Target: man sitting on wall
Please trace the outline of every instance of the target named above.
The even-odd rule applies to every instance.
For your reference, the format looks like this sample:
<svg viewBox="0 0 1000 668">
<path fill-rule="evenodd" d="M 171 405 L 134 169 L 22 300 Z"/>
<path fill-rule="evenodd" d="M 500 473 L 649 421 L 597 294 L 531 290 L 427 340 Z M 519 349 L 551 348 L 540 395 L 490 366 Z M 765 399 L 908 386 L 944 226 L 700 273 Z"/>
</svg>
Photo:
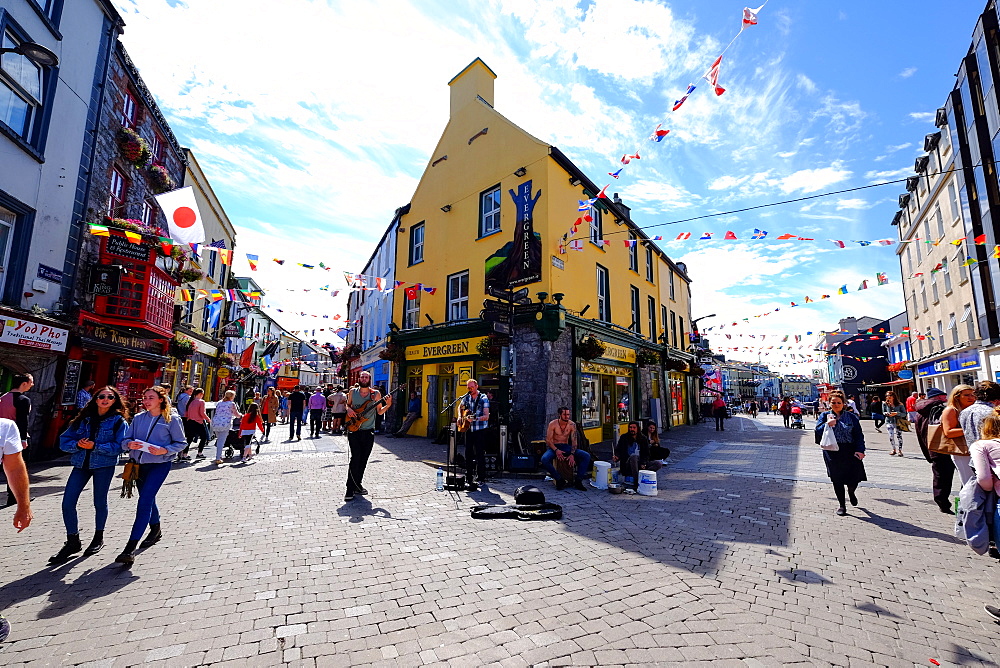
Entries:
<svg viewBox="0 0 1000 668">
<path fill-rule="evenodd" d="M 567 460 L 568 465 L 577 465 L 576 479 L 573 485 L 575 489 L 586 491 L 583 481 L 589 470 L 591 458 L 588 452 L 578 449 L 579 442 L 575 423 L 570 420 L 570 409 L 566 407 L 559 407 L 558 412 L 558 419 L 551 421 L 546 429 L 546 439 L 547 451 L 541 456 L 540 464 L 556 482 L 557 489 L 563 490 L 568 482 L 562 477 L 553 464 L 553 460 L 557 459 L 561 462 Z"/>
</svg>

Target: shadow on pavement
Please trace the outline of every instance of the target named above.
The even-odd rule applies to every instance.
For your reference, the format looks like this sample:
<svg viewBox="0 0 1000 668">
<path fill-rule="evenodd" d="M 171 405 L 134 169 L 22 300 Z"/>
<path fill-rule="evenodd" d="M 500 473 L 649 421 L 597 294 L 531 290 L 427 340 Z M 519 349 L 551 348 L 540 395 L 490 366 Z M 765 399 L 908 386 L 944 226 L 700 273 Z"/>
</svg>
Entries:
<svg viewBox="0 0 1000 668">
<path fill-rule="evenodd" d="M 404 521 L 409 521 L 404 518 L 399 518 L 393 517 L 389 511 L 381 507 L 374 507 L 368 498 L 361 496 L 355 496 L 354 501 L 346 502 L 337 510 L 337 514 L 342 517 L 348 517 L 350 523 L 359 523 L 364 522 L 366 517 L 385 519 L 390 519 L 403 522 Z"/>
<path fill-rule="evenodd" d="M 879 515 L 865 508 L 859 508 L 869 517 L 856 516 L 860 521 L 869 522 L 885 530 L 911 537 L 925 537 L 934 538 L 947 542 L 959 544 L 962 543 L 955 536 L 930 530 L 904 521 Z"/>
<path fill-rule="evenodd" d="M 73 582 L 64 582 L 63 578 L 73 567 L 85 562 L 86 558 L 75 558 L 69 562 L 55 567 L 48 567 L 19 579 L 0 586 L 0 610 L 17 603 L 47 594 L 49 603 L 38 613 L 38 618 L 54 618 L 68 613 L 95 600 L 113 593 L 138 580 L 138 576 L 116 564 L 108 564 L 95 570 L 89 570 L 81 574 Z"/>
</svg>

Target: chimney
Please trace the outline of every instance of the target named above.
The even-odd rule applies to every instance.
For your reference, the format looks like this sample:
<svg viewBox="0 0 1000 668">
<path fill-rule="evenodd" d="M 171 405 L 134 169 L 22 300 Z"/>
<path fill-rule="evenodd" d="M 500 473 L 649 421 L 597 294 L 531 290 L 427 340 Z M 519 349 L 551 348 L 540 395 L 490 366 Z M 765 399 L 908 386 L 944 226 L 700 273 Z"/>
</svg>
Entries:
<svg viewBox="0 0 1000 668">
<path fill-rule="evenodd" d="M 630 219 L 630 214 L 631 210 L 629 206 L 624 205 L 618 193 L 614 193 L 613 198 L 613 203 L 623 210 L 626 216 Z"/>
<path fill-rule="evenodd" d="M 480 58 L 476 58 L 449 82 L 450 92 L 450 115 L 453 119 L 459 110 L 478 99 L 493 107 L 494 103 L 494 82 L 496 75 Z"/>
</svg>

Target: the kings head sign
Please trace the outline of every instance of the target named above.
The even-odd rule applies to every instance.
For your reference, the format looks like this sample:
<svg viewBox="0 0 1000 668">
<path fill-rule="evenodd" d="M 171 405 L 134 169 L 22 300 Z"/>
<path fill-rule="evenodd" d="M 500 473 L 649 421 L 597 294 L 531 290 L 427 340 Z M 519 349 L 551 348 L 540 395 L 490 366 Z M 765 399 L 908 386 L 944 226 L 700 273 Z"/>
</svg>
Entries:
<svg viewBox="0 0 1000 668">
<path fill-rule="evenodd" d="M 502 291 L 541 281 L 542 251 L 541 236 L 533 230 L 533 210 L 542 193 L 540 190 L 532 196 L 532 181 L 528 180 L 520 185 L 516 191 L 508 191 L 516 207 L 516 223 L 514 229 L 514 238 L 486 260 L 486 285 Z"/>
</svg>

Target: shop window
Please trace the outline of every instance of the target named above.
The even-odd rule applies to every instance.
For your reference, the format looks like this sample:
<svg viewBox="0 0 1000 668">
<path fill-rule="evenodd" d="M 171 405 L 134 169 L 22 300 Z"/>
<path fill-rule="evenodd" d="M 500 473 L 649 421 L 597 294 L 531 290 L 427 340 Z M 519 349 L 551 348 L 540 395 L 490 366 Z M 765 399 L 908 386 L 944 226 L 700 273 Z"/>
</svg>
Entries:
<svg viewBox="0 0 1000 668">
<path fill-rule="evenodd" d="M 424 242 L 425 224 L 422 222 L 411 227 L 409 254 L 409 264 L 412 265 L 422 262 L 424 258 Z"/>
<path fill-rule="evenodd" d="M 581 426 L 585 429 L 598 427 L 601 425 L 600 404 L 599 398 L 600 394 L 599 380 L 597 376 L 590 374 L 581 374 Z"/>
<path fill-rule="evenodd" d="M 463 321 L 468 319 L 469 275 L 468 270 L 448 277 L 448 321 Z"/>
<path fill-rule="evenodd" d="M 137 107 L 135 98 L 130 91 L 126 90 L 123 93 L 123 103 L 119 120 L 122 126 L 128 128 L 134 128 L 136 123 L 137 115 Z"/>
<path fill-rule="evenodd" d="M 486 236 L 501 231 L 501 198 L 500 187 L 497 186 L 481 194 L 480 205 L 480 228 L 479 233 L 480 237 Z"/>
<path fill-rule="evenodd" d="M 415 329 L 420 327 L 419 319 L 420 313 L 420 290 L 416 290 L 413 294 L 416 296 L 411 300 L 408 295 L 404 304 L 404 320 L 403 329 Z"/>
<path fill-rule="evenodd" d="M 127 181 L 125 176 L 116 168 L 112 168 L 111 173 L 111 179 L 109 197 L 106 215 L 111 218 L 125 217 L 125 201 L 127 190 Z"/>
<path fill-rule="evenodd" d="M 656 305 L 655 300 L 652 296 L 648 296 L 648 331 L 649 339 L 654 342 L 656 341 Z"/>
<path fill-rule="evenodd" d="M 641 326 L 640 322 L 641 318 L 641 308 L 640 293 L 637 287 L 631 286 L 630 289 L 631 314 L 632 320 L 630 327 L 633 332 L 641 335 Z"/>
<path fill-rule="evenodd" d="M 597 281 L 598 316 L 599 320 L 606 322 L 611 322 L 610 286 L 608 270 L 600 265 L 596 265 Z"/>
<path fill-rule="evenodd" d="M 647 242 L 646 253 L 646 280 L 654 284 L 654 255 L 651 242 Z"/>
<path fill-rule="evenodd" d="M 603 246 L 603 238 L 601 210 L 595 206 L 591 206 L 589 210 L 589 216 L 591 217 L 590 226 L 590 242 Z"/>
<path fill-rule="evenodd" d="M 629 269 L 634 272 L 638 273 L 638 245 L 637 236 L 633 233 L 629 231 L 628 238 L 630 243 L 629 246 Z"/>
</svg>

